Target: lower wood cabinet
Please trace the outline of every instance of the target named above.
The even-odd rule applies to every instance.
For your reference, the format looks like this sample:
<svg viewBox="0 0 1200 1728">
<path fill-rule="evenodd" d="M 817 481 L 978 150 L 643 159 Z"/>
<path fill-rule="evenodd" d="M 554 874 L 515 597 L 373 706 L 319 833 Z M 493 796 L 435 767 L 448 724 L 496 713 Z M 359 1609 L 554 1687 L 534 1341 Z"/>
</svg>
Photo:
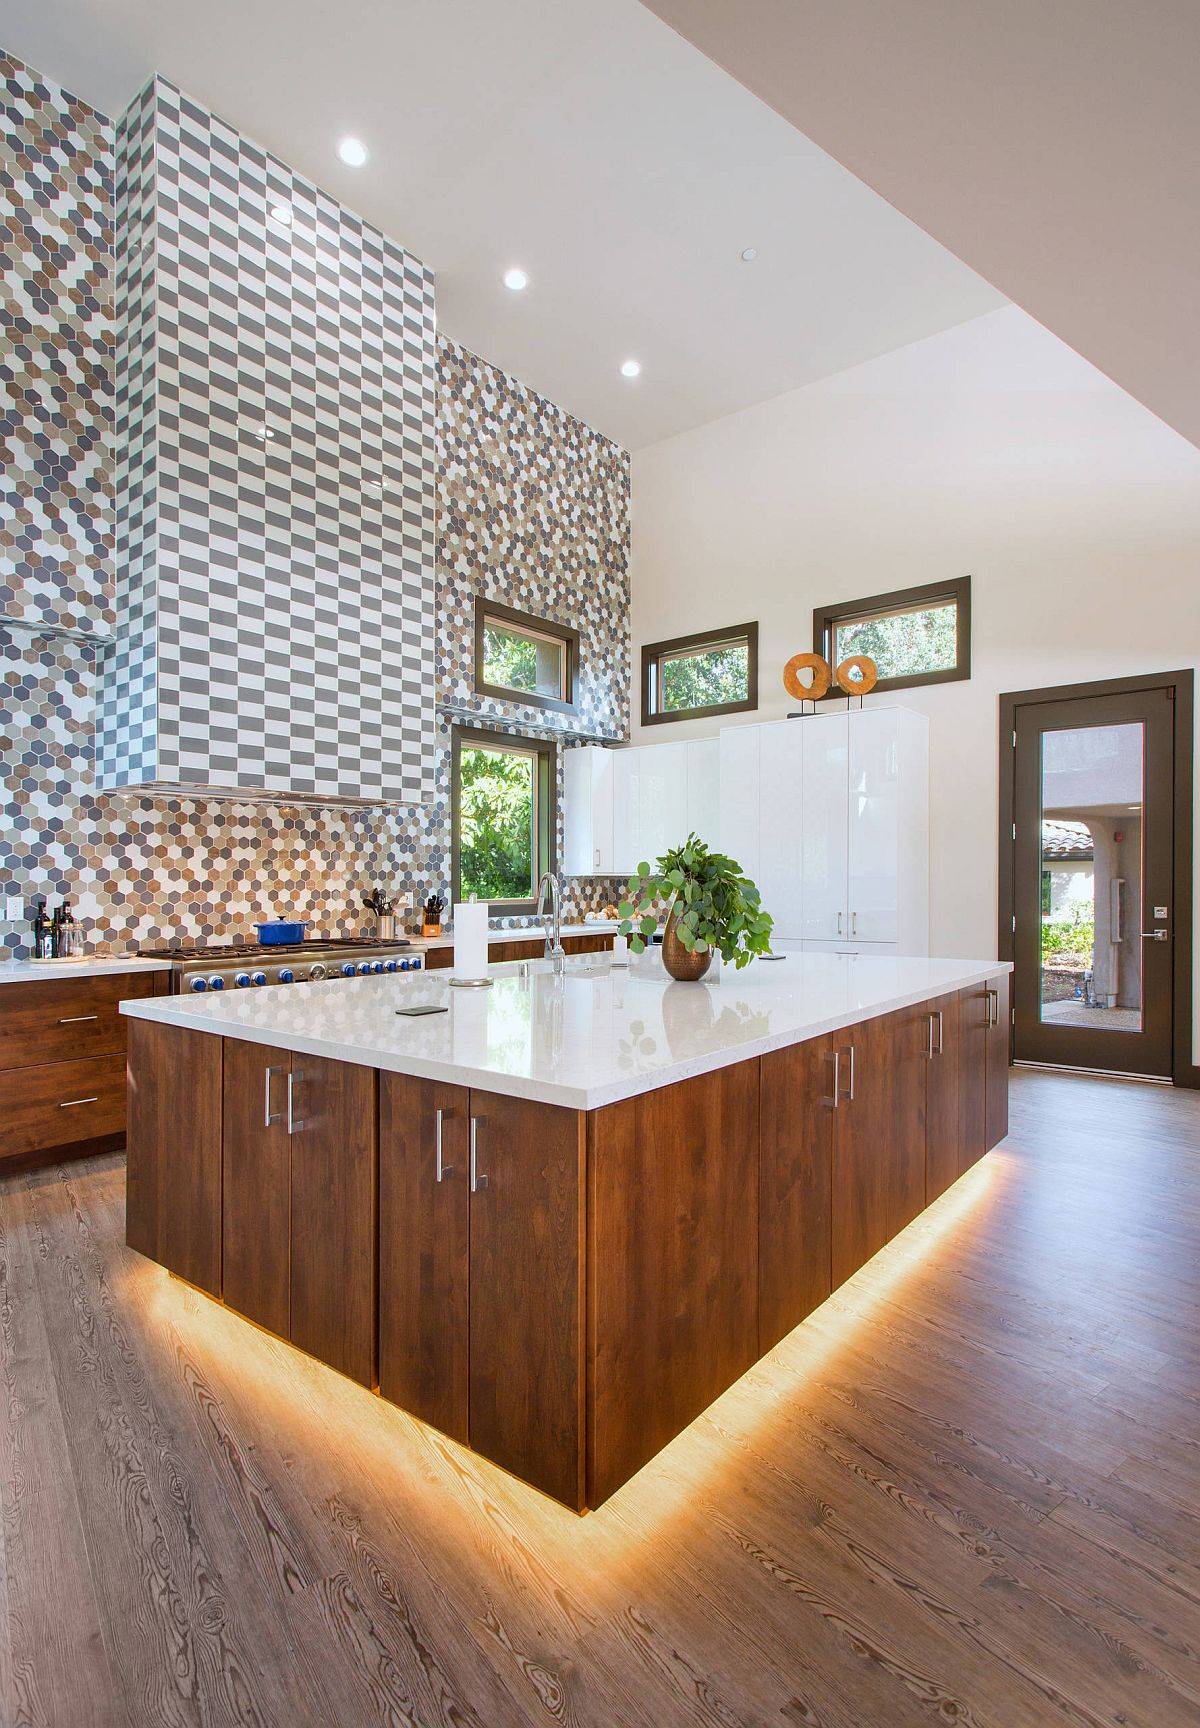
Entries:
<svg viewBox="0 0 1200 1728">
<path fill-rule="evenodd" d="M 961 993 L 952 993 L 926 1005 L 928 1068 L 926 1120 L 926 1204 L 931 1202 L 954 1183 L 973 1160 L 964 1147 L 964 1124 L 977 1118 L 981 1127 L 969 1136 L 972 1149 L 977 1142 L 982 1153 L 982 1070 L 977 1076 L 968 1067 L 968 1053 L 964 1038 L 964 1017 L 970 1011 Z M 963 1090 L 974 1086 L 978 1097 L 968 1113 Z"/>
<path fill-rule="evenodd" d="M 991 1150 L 1007 1135 L 1009 1122 L 1008 1075 L 1011 1050 L 1011 1026 L 1009 1006 L 1010 974 L 1000 974 L 990 980 L 987 989 L 988 1012 L 986 1029 L 986 1055 L 985 1150 Z"/>
<path fill-rule="evenodd" d="M 204 1291 L 219 1297 L 222 1291 L 222 1039 L 203 1033 L 131 1018 L 128 1024 L 126 1167 L 126 1239 L 129 1245 Z"/>
<path fill-rule="evenodd" d="M 227 1304 L 368 1387 L 375 1383 L 376 1238 L 376 1074 L 372 1069 L 227 1038 L 224 1042 L 222 1259 L 224 1298 Z"/>
<path fill-rule="evenodd" d="M 379 1381 L 381 1393 L 568 1505 L 583 1508 L 584 1326 L 584 1117 L 570 1110 L 385 1072 L 380 1077 L 380 1208 Z"/>
<path fill-rule="evenodd" d="M 758 1348 L 764 1354 L 829 1296 L 832 1288 L 831 1251 L 834 1112 L 838 1102 L 835 1092 L 839 1035 L 833 1034 L 764 1055 L 760 1067 L 758 1269 Z"/>
</svg>

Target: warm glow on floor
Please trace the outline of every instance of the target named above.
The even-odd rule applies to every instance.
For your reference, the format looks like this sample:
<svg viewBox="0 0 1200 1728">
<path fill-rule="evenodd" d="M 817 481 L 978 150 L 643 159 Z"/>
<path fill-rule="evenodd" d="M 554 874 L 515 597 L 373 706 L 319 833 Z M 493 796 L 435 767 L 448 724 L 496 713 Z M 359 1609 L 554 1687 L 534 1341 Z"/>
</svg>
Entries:
<svg viewBox="0 0 1200 1728">
<path fill-rule="evenodd" d="M 722 1473 L 739 1465 L 745 1445 L 761 1441 L 764 1424 L 786 1417 L 789 1405 L 839 1351 L 873 1323 L 884 1305 L 901 1297 L 906 1281 L 935 1265 L 938 1251 L 986 1199 L 1000 1168 L 994 1155 L 978 1164 L 745 1375 L 598 1510 L 582 1519 L 501 1470 L 139 1257 L 130 1263 L 124 1295 L 150 1320 L 149 1336 L 169 1351 L 184 1381 L 219 1384 L 232 1376 L 255 1444 L 285 1454 L 296 1447 L 332 1473 L 328 1492 L 338 1493 L 338 1473 L 366 1467 L 377 1485 L 391 1481 L 439 1544 L 469 1539 L 463 1516 L 484 1512 L 495 1531 L 518 1543 L 534 1539 L 544 1560 L 558 1547 L 565 1557 L 590 1559 L 616 1583 L 613 1564 L 633 1557 L 647 1538 L 660 1536 L 671 1519 L 720 1486 Z"/>
</svg>

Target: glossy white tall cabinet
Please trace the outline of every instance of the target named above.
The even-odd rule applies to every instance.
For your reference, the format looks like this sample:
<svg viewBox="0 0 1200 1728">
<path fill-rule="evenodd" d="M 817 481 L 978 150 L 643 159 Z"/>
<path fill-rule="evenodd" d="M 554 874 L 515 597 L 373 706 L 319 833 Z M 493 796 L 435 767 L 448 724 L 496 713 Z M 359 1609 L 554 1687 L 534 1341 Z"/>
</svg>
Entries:
<svg viewBox="0 0 1200 1728">
<path fill-rule="evenodd" d="M 589 745 L 565 750 L 563 757 L 564 808 L 564 845 L 562 867 L 565 874 L 574 876 L 605 875 L 614 873 L 614 768 L 617 752 L 600 746 Z"/>
<path fill-rule="evenodd" d="M 735 855 L 758 884 L 773 919 L 775 944 L 833 951 L 916 954 L 928 953 L 928 750 L 926 717 L 902 708 L 883 706 L 823 713 L 792 721 L 726 728 L 721 735 L 721 813 L 723 849 Z"/>
<path fill-rule="evenodd" d="M 564 753 L 564 872 L 569 875 L 629 875 L 641 860 L 653 861 L 670 847 L 681 844 L 692 830 L 715 847 L 719 842 L 720 741 L 716 737 L 610 749 L 584 745 Z"/>
</svg>

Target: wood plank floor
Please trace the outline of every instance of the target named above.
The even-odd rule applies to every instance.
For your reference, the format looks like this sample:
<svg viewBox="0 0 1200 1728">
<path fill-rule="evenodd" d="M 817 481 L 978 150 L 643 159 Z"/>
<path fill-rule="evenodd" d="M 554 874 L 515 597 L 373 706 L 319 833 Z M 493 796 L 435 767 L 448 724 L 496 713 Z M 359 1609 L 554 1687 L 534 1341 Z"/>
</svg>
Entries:
<svg viewBox="0 0 1200 1728">
<path fill-rule="evenodd" d="M 190 1728 L 194 1725 L 642 1728 L 987 1724 L 996 1728 L 1200 1724 L 1200 1096 L 1120 1082 L 1016 1072 L 1010 1138 L 598 1512 L 581 1521 L 179 1284 L 123 1247 L 123 1162 L 117 1158 L 4 1179 L 0 1187 L 0 1717 L 5 1728 Z"/>
</svg>

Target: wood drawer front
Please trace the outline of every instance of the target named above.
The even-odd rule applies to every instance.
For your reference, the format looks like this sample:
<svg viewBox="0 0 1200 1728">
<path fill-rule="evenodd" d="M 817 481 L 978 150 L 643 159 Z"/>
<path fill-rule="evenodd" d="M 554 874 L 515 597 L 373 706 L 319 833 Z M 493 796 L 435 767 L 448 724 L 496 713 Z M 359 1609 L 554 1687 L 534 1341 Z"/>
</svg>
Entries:
<svg viewBox="0 0 1200 1728">
<path fill-rule="evenodd" d="M 123 1053 L 126 1047 L 126 1027 L 117 1005 L 123 1000 L 155 994 L 155 980 L 167 974 L 144 973 L 136 974 L 111 974 L 61 981 L 51 980 L 0 985 L 0 1071 L 71 1061 L 107 1053 Z"/>
<path fill-rule="evenodd" d="M 126 1115 L 126 1079 L 124 1055 L 119 1052 L 87 1059 L 52 1063 L 0 1073 L 0 1156 L 14 1156 L 124 1131 Z"/>
</svg>

